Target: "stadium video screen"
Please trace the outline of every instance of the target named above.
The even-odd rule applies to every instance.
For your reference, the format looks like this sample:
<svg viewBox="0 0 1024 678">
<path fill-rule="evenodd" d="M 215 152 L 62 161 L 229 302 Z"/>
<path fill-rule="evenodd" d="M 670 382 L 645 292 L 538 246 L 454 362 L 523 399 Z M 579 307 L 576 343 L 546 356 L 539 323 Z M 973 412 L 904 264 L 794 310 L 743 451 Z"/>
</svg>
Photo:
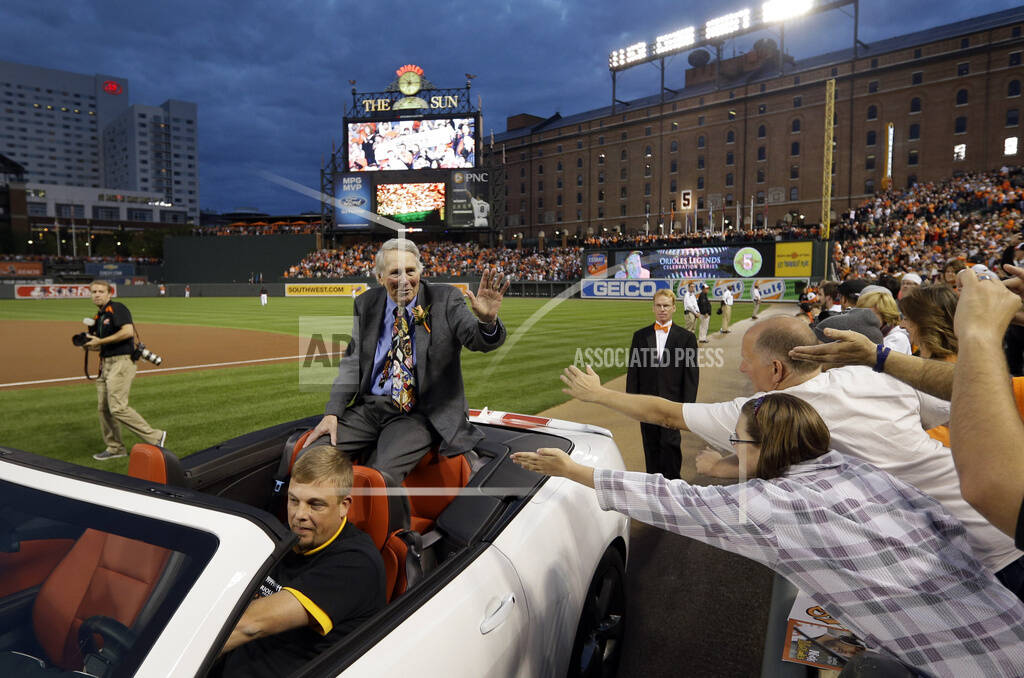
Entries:
<svg viewBox="0 0 1024 678">
<path fill-rule="evenodd" d="M 362 122 L 347 123 L 347 153 L 348 171 L 443 169 L 474 168 L 476 163 L 476 119 L 472 117 L 456 118 Z"/>
<path fill-rule="evenodd" d="M 445 203 L 445 185 L 442 181 L 432 183 L 422 183 L 380 184 L 376 186 L 376 199 L 377 213 L 391 218 L 399 222 L 407 224 L 441 225 L 444 219 Z"/>
</svg>

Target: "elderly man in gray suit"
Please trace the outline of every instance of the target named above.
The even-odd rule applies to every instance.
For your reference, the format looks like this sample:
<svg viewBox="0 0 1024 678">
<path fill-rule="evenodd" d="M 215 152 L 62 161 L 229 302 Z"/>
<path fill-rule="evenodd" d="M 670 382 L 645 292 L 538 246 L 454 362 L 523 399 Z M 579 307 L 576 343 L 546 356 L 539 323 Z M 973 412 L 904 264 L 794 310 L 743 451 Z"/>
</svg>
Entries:
<svg viewBox="0 0 1024 678">
<path fill-rule="evenodd" d="M 472 448 L 484 435 L 469 422 L 460 361 L 462 347 L 487 353 L 501 346 L 507 334 L 497 315 L 511 280 L 499 273 L 484 272 L 477 293 L 468 292 L 472 313 L 457 287 L 420 281 L 422 267 L 417 246 L 407 239 L 386 240 L 376 255 L 375 270 L 380 287 L 365 292 L 355 300 L 352 339 L 345 351 L 323 417 L 307 440 L 307 446 L 323 435 L 360 462 L 385 472 L 399 484 L 435 443 L 446 457 L 461 454 Z"/>
</svg>

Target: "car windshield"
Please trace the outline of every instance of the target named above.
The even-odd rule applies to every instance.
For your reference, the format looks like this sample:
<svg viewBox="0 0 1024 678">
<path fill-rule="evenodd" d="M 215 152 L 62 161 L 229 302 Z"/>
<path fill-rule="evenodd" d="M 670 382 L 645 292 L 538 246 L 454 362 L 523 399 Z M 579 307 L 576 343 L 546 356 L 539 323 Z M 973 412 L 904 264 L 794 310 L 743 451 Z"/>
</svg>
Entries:
<svg viewBox="0 0 1024 678">
<path fill-rule="evenodd" d="M 82 671 L 98 677 L 132 675 L 217 547 L 217 539 L 209 533 L 0 480 L 0 666 L 7 675 L 20 675 L 33 670 L 25 661 L 54 671 L 54 675 Z"/>
</svg>

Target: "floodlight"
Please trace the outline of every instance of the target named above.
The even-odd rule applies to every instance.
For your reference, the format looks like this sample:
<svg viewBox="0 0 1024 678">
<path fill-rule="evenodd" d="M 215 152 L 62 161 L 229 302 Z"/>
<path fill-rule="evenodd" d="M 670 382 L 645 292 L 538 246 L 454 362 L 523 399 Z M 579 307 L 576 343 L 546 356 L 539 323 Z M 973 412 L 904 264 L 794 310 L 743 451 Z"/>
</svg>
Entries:
<svg viewBox="0 0 1024 678">
<path fill-rule="evenodd" d="M 696 40 L 696 28 L 692 26 L 664 35 L 656 37 L 654 53 L 659 55 L 687 47 L 694 44 Z"/>
<path fill-rule="evenodd" d="M 609 65 L 612 69 L 644 60 L 648 57 L 648 46 L 646 42 L 639 42 L 625 48 L 613 51 L 609 57 Z"/>
<path fill-rule="evenodd" d="M 730 34 L 750 27 L 750 9 L 744 9 L 739 11 L 710 20 L 705 25 L 705 39 L 711 39 Z"/>
<path fill-rule="evenodd" d="M 766 23 L 779 22 L 802 15 L 810 11 L 813 5 L 813 0 L 769 0 L 762 5 L 762 21 Z"/>
</svg>

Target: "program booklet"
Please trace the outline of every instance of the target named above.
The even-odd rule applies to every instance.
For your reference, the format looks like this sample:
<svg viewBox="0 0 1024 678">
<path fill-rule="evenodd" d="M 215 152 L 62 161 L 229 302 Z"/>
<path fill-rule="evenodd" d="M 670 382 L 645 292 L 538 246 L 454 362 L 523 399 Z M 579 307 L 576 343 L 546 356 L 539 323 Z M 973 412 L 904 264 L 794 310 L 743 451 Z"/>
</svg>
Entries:
<svg viewBox="0 0 1024 678">
<path fill-rule="evenodd" d="M 848 659 L 865 649 L 863 642 L 830 615 L 809 597 L 800 592 L 794 602 L 787 625 L 785 642 L 782 660 L 803 664 L 823 669 L 836 670 L 842 667 Z"/>
</svg>

